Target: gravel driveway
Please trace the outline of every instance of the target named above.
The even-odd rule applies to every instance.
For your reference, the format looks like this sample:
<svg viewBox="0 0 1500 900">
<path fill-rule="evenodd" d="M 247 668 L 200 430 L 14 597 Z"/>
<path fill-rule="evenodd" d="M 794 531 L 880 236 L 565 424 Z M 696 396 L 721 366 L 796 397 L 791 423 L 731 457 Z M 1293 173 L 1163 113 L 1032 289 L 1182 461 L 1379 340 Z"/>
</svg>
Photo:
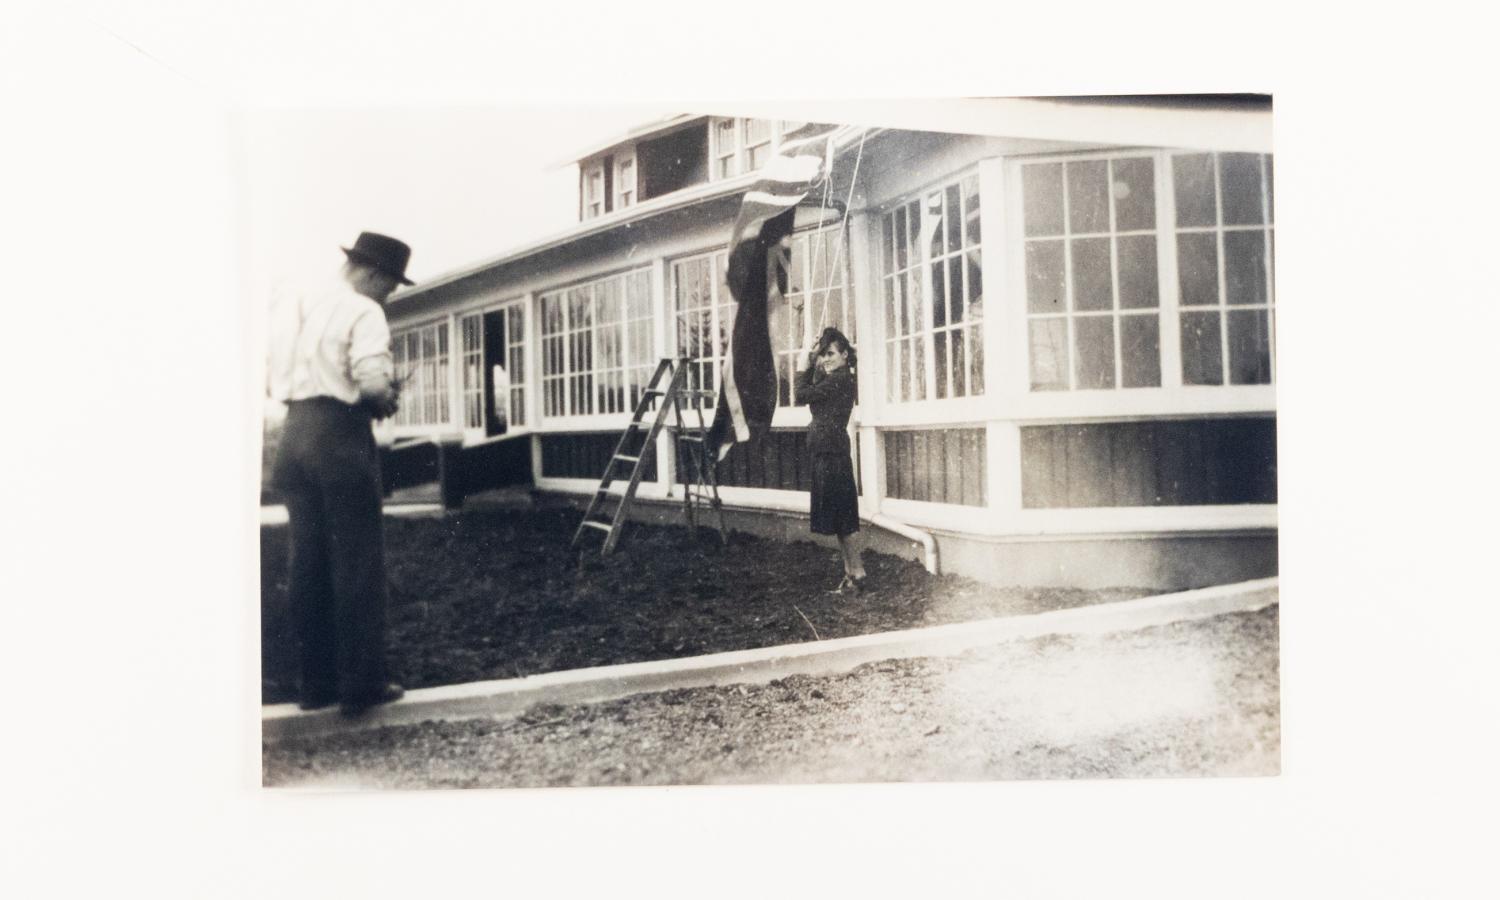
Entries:
<svg viewBox="0 0 1500 900">
<path fill-rule="evenodd" d="M 971 780 L 1276 774 L 1279 770 L 1278 614 L 1275 607 L 1107 636 L 1054 637 L 1006 644 L 953 657 L 881 661 L 838 676 L 796 676 L 762 685 L 685 689 L 580 706 L 535 706 L 518 718 L 436 723 L 266 744 L 263 760 L 264 783 L 272 786 L 413 788 Z"/>
</svg>

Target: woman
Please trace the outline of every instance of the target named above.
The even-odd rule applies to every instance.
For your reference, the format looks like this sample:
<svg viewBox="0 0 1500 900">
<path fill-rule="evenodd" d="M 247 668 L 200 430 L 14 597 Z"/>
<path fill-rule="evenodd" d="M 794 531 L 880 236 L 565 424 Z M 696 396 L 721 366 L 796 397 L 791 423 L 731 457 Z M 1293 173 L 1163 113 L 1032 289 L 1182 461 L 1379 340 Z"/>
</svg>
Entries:
<svg viewBox="0 0 1500 900">
<path fill-rule="evenodd" d="M 835 328 L 825 328 L 813 350 L 807 352 L 806 364 L 796 379 L 796 397 L 808 405 L 812 417 L 808 435 L 808 445 L 811 458 L 811 531 L 816 534 L 834 535 L 838 538 L 845 574 L 836 592 L 858 594 L 864 585 L 866 575 L 860 556 L 851 539 L 859 529 L 858 504 L 847 426 L 856 399 L 857 387 L 853 371 L 857 364 L 857 357 L 847 338 Z"/>
</svg>

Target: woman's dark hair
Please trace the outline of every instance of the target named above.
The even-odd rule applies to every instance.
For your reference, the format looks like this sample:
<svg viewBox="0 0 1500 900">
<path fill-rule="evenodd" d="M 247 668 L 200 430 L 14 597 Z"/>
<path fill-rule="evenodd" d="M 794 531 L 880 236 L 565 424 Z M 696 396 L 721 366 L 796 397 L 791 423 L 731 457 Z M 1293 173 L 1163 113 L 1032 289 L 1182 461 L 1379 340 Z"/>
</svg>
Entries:
<svg viewBox="0 0 1500 900">
<path fill-rule="evenodd" d="M 821 333 L 816 346 L 816 350 L 819 354 L 830 345 L 833 345 L 847 354 L 847 360 L 846 364 L 851 371 L 857 370 L 857 352 L 846 336 L 837 329 L 832 327 L 826 327 Z"/>
</svg>

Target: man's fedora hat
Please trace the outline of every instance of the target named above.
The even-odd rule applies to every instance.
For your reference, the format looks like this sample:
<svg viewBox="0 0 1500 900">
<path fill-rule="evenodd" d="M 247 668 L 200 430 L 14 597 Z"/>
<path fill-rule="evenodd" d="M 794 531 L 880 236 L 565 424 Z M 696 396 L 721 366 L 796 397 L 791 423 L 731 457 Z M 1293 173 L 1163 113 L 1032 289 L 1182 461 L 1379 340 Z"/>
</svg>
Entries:
<svg viewBox="0 0 1500 900">
<path fill-rule="evenodd" d="M 368 265 L 399 280 L 403 284 L 413 286 L 414 282 L 405 276 L 405 270 L 412 250 L 406 243 L 388 236 L 371 232 L 361 232 L 352 248 L 341 248 L 351 260 Z"/>
</svg>

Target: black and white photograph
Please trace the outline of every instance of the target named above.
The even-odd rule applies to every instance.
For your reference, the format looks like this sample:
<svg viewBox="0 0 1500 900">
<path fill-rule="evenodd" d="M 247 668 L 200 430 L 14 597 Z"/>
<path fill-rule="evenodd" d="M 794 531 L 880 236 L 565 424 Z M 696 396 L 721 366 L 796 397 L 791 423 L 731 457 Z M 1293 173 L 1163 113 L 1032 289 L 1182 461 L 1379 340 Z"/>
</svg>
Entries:
<svg viewBox="0 0 1500 900">
<path fill-rule="evenodd" d="M 267 297 L 268 383 L 261 497 L 261 653 L 265 785 L 275 787 L 525 787 L 1276 775 L 1280 769 L 1273 101 L 1268 95 L 1198 95 L 947 100 L 682 111 L 460 110 L 423 112 L 405 137 L 328 172 L 315 169 L 392 117 L 390 112 L 266 114 L 250 120 L 253 235 L 316 242 L 323 266 L 309 282 L 277 281 Z M 556 192 L 506 190 L 507 184 L 552 181 Z M 545 146 L 568 161 L 530 169 Z M 518 237 L 483 238 L 490 217 Z M 464 202 L 485 215 L 432 214 Z M 357 226 L 340 193 L 369 213 Z"/>
<path fill-rule="evenodd" d="M 661 0 L 622 5 L 314 0 L 17 0 L 0 29 L 0 253 L 6 261 L 5 608 L 5 888 L 16 897 L 971 897 L 1464 897 L 1493 895 L 1495 692 L 1493 339 L 1500 317 L 1487 269 L 1498 183 L 1488 173 L 1492 28 L 1456 2 L 1386 10 L 1291 4 L 722 4 Z"/>
</svg>

